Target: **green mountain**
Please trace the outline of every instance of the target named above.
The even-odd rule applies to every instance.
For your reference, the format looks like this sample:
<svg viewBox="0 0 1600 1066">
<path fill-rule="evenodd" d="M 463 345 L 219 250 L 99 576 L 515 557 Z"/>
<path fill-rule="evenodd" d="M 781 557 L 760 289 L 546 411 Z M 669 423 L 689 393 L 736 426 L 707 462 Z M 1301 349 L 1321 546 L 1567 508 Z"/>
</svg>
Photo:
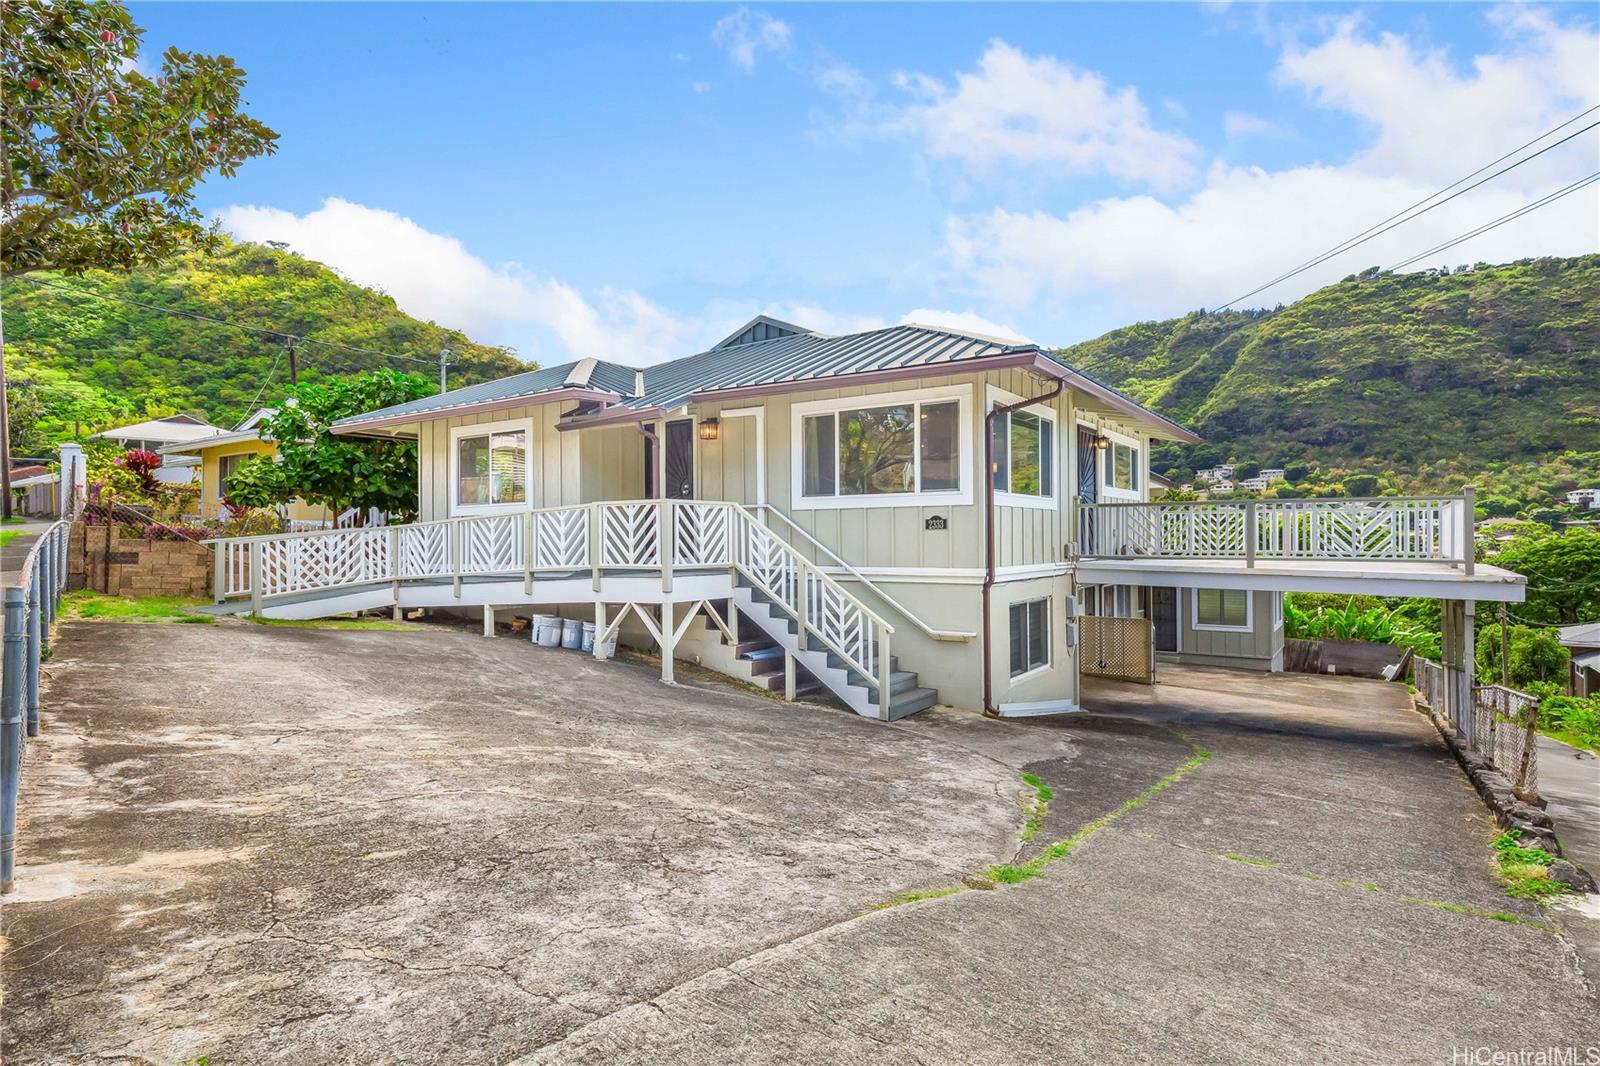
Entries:
<svg viewBox="0 0 1600 1066">
<path fill-rule="evenodd" d="M 1205 436 L 1206 445 L 1162 448 L 1157 466 L 1181 475 L 1228 459 L 1256 460 L 1269 467 L 1307 461 L 1325 473 L 1370 472 L 1397 490 L 1457 490 L 1468 481 L 1498 492 L 1537 470 L 1546 475 L 1528 491 L 1534 496 L 1600 473 L 1600 254 L 1567 259 L 1546 258 L 1446 272 L 1395 275 L 1369 270 L 1271 312 L 1196 313 L 1168 321 L 1139 323 L 1064 350 L 1065 357 Z"/>
<path fill-rule="evenodd" d="M 391 297 L 353 283 L 324 266 L 273 247 L 237 242 L 212 255 L 190 254 L 158 268 L 128 274 L 95 272 L 76 278 L 44 273 L 7 279 L 2 291 L 8 384 L 15 454 L 35 455 L 63 437 L 149 416 L 185 412 L 228 427 L 249 414 L 253 403 L 272 403 L 290 379 L 283 341 L 185 315 L 222 320 L 302 337 L 298 354 L 300 381 L 350 375 L 381 366 L 416 372 L 431 381 L 437 379 L 436 358 L 441 348 L 451 349 L 450 384 L 455 387 L 530 369 L 512 351 L 474 343 L 459 331 L 415 319 L 400 311 Z M 370 350 L 369 354 L 333 345 Z"/>
</svg>

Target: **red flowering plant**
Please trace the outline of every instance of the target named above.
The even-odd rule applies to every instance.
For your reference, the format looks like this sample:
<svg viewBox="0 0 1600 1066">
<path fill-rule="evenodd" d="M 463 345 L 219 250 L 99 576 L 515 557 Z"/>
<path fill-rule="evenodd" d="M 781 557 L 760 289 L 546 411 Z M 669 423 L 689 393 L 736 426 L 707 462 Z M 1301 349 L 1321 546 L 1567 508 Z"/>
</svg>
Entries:
<svg viewBox="0 0 1600 1066">
<path fill-rule="evenodd" d="M 114 461 L 116 465 L 134 476 L 138 481 L 140 490 L 147 495 L 153 493 L 157 487 L 155 472 L 162 464 L 162 458 L 152 451 L 141 449 L 130 449 Z"/>
</svg>

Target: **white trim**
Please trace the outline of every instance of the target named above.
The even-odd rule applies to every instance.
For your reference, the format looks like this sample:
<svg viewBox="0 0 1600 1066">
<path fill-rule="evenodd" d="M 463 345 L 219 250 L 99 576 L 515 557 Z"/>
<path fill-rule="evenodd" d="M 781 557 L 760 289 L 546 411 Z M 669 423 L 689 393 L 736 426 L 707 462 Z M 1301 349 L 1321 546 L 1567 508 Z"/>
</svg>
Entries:
<svg viewBox="0 0 1600 1066">
<path fill-rule="evenodd" d="M 535 443 L 536 437 L 533 418 L 523 418 L 450 427 L 449 433 L 447 471 L 448 515 L 455 516 L 492 514 L 514 511 L 523 511 L 533 506 L 534 494 Z M 517 430 L 524 431 L 526 443 L 525 468 L 525 500 L 520 502 L 464 505 L 459 503 L 458 465 L 459 461 L 458 440 L 464 437 L 477 437 Z"/>
<path fill-rule="evenodd" d="M 1077 712 L 1082 710 L 1076 700 L 1066 699 L 1025 702 L 1001 703 L 997 708 L 1001 717 L 1025 717 Z"/>
<path fill-rule="evenodd" d="M 1051 423 L 1052 450 L 1055 454 L 1051 456 L 1051 484 L 1047 495 L 1035 496 L 996 489 L 995 494 L 995 505 L 1044 510 L 1057 510 L 1059 505 L 1061 480 L 1061 436 L 1058 412 L 1045 401 L 1021 409 L 1036 414 Z M 1004 405 L 1021 401 L 1023 397 L 991 384 L 986 386 L 986 400 L 983 413 L 984 420 L 996 404 Z M 1008 433 L 1007 440 L 1007 484 L 1010 485 L 1010 450 Z M 992 474 L 986 468 L 982 475 L 987 478 Z"/>
<path fill-rule="evenodd" d="M 1201 632 L 1217 632 L 1248 633 L 1253 632 L 1254 612 L 1253 608 L 1254 592 L 1248 589 L 1207 587 L 1194 589 L 1190 598 L 1192 605 L 1192 629 Z M 1213 624 L 1202 624 L 1199 619 L 1199 595 L 1200 591 L 1216 591 L 1223 594 L 1230 592 L 1241 592 L 1245 598 L 1245 622 L 1241 625 Z"/>
<path fill-rule="evenodd" d="M 971 504 L 973 496 L 973 435 L 971 417 L 972 385 L 957 385 L 818 400 L 791 405 L 791 509 L 796 511 L 862 508 L 947 506 Z M 808 497 L 803 494 L 803 425 L 805 417 L 848 410 L 951 400 L 958 400 L 958 490 L 934 492 L 920 490 L 909 493 Z M 918 417 L 913 445 L 920 483 L 920 421 Z"/>
<path fill-rule="evenodd" d="M 756 506 L 767 506 L 769 502 L 767 496 L 766 475 L 765 407 L 750 407 L 721 410 L 718 417 L 723 418 L 751 417 L 755 419 L 756 429 Z"/>
<path fill-rule="evenodd" d="M 858 572 L 872 581 L 908 583 L 971 584 L 981 583 L 984 573 L 982 568 L 903 567 L 887 567 L 877 568 L 859 567 Z M 1072 572 L 1072 565 L 1067 563 L 1017 565 L 996 568 L 996 581 L 1000 584 L 1065 576 Z M 840 567 L 822 566 L 822 571 L 843 582 L 855 581 L 855 577 Z"/>
</svg>

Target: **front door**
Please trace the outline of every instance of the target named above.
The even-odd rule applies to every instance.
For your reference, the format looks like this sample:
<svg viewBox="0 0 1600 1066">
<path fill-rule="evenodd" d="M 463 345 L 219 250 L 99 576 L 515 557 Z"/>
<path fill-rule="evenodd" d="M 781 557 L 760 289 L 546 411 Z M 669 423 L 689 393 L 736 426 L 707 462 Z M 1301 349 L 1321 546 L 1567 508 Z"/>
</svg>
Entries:
<svg viewBox="0 0 1600 1066">
<path fill-rule="evenodd" d="M 1178 632 L 1177 589 L 1168 587 L 1153 587 L 1151 591 L 1155 647 L 1158 652 L 1178 652 Z"/>
<path fill-rule="evenodd" d="M 695 427 L 693 419 L 682 419 L 666 423 L 664 467 L 664 494 L 667 498 L 680 499 L 694 499 L 694 437 Z"/>
<path fill-rule="evenodd" d="M 1098 453 L 1094 446 L 1097 436 L 1096 431 L 1079 426 L 1077 432 L 1077 493 L 1080 503 L 1095 503 L 1098 498 Z M 1080 554 L 1094 555 L 1096 544 L 1096 530 L 1092 510 L 1080 508 L 1079 534 Z"/>
</svg>

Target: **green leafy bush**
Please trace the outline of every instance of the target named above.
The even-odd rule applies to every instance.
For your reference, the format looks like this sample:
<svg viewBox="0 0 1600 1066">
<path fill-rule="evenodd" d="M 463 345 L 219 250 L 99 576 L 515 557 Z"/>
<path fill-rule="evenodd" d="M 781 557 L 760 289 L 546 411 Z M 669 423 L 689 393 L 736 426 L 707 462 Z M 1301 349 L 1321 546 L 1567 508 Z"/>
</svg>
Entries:
<svg viewBox="0 0 1600 1066">
<path fill-rule="evenodd" d="M 1512 687 L 1527 690 L 1528 686 L 1539 682 L 1556 683 L 1565 678 L 1570 655 L 1553 629 L 1512 624 L 1509 628 L 1509 680 Z M 1499 684 L 1504 676 L 1501 668 L 1502 634 L 1498 622 L 1478 628 L 1475 653 L 1477 680 L 1483 684 Z"/>
<path fill-rule="evenodd" d="M 1374 597 L 1345 597 L 1308 594 L 1296 594 L 1285 597 L 1284 612 L 1285 635 L 1296 639 L 1361 641 L 1412 648 L 1416 654 L 1435 659 L 1440 656 L 1440 637 L 1436 629 L 1431 629 L 1409 617 L 1401 607 L 1391 607 Z"/>
<path fill-rule="evenodd" d="M 1574 746 L 1600 752 L 1600 697 L 1585 698 L 1556 694 L 1545 696 L 1540 702 L 1538 714 L 1538 726 L 1543 731 Z"/>
</svg>

